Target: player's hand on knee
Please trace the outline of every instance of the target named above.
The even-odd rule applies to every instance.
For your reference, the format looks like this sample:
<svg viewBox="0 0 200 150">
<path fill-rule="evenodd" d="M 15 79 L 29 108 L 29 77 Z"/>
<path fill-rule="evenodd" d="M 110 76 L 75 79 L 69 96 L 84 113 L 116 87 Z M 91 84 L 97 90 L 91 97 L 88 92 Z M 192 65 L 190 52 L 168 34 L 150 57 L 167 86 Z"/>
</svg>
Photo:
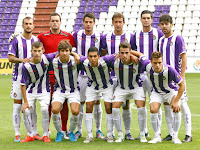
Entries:
<svg viewBox="0 0 200 150">
<path fill-rule="evenodd" d="M 20 33 L 13 33 L 9 38 L 9 43 L 11 43 L 13 39 L 17 37 L 19 34 Z"/>
<path fill-rule="evenodd" d="M 178 102 L 173 102 L 171 105 L 172 110 L 173 108 L 173 112 L 175 112 L 175 113 L 180 111 L 181 109 L 180 103 Z"/>
<path fill-rule="evenodd" d="M 23 103 L 21 110 L 23 114 L 24 113 L 26 108 L 30 109 L 29 104 L 27 103 Z"/>
</svg>

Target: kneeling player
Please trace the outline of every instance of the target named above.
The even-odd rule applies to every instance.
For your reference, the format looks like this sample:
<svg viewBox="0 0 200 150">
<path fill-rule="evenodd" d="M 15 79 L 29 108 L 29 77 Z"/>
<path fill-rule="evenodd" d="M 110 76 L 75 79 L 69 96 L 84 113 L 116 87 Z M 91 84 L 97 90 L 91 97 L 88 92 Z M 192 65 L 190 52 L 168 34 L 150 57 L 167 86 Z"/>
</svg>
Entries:
<svg viewBox="0 0 200 150">
<path fill-rule="evenodd" d="M 53 113 L 52 117 L 54 125 L 57 131 L 57 136 L 55 142 L 61 142 L 63 139 L 63 133 L 61 128 L 60 117 L 60 111 L 62 108 L 62 106 L 66 98 L 69 101 L 72 113 L 70 121 L 70 128 L 68 132 L 70 142 L 71 141 L 77 141 L 73 132 L 75 129 L 78 123 L 78 119 L 80 103 L 80 97 L 79 92 L 77 86 L 77 80 L 78 72 L 77 65 L 73 56 L 70 56 L 72 50 L 72 46 L 70 44 L 66 39 L 65 41 L 61 41 L 58 46 L 59 55 L 60 56 L 54 59 L 53 59 L 52 63 L 56 80 L 56 88 L 53 94 L 52 109 L 52 113 Z"/>
<path fill-rule="evenodd" d="M 43 141 L 46 142 L 52 142 L 49 138 L 48 132 L 49 124 L 49 117 L 48 108 L 50 100 L 49 76 L 48 74 L 49 66 L 51 61 L 55 56 L 55 54 L 51 54 L 45 55 L 43 54 L 44 50 L 43 45 L 41 42 L 37 41 L 32 44 L 32 48 L 31 52 L 33 57 L 31 58 L 29 63 L 25 63 L 22 68 L 22 73 L 21 86 L 22 94 L 24 99 L 24 103 L 22 107 L 22 112 L 24 113 L 23 118 L 24 116 L 24 122 L 27 132 L 27 137 L 23 140 L 20 142 L 25 142 L 34 141 L 33 134 L 31 128 L 32 121 L 31 116 L 31 112 L 32 112 L 36 109 L 35 106 L 34 108 L 36 99 L 38 99 L 41 106 L 42 119 L 43 131 Z"/>
<path fill-rule="evenodd" d="M 151 61 L 145 58 L 142 53 L 134 52 L 132 53 L 135 54 L 140 57 L 140 61 L 142 65 L 142 71 L 146 71 L 148 74 L 149 79 L 150 79 L 153 86 L 153 89 L 150 96 L 150 117 L 152 126 L 155 133 L 155 137 L 147 143 L 156 143 L 161 142 L 161 138 L 160 133 L 158 129 L 159 125 L 158 116 L 158 111 L 160 107 L 161 103 L 168 103 L 168 105 L 171 105 L 171 109 L 173 109 L 173 131 L 172 142 L 176 144 L 181 144 L 181 142 L 178 137 L 178 132 L 180 128 L 181 122 L 180 103 L 179 101 L 184 91 L 185 87 L 185 85 L 181 77 L 177 71 L 175 69 L 168 65 L 163 65 L 163 58 L 161 53 L 159 52 L 153 52 L 151 56 Z"/>
<path fill-rule="evenodd" d="M 93 135 L 92 131 L 93 121 L 93 113 L 92 115 L 94 103 L 99 99 L 99 94 L 103 95 L 106 112 L 107 128 L 107 142 L 113 142 L 114 140 L 112 135 L 113 125 L 112 117 L 111 104 L 113 97 L 113 88 L 111 84 L 109 83 L 110 79 L 110 63 L 115 57 L 114 55 L 106 56 L 100 58 L 100 56 L 96 47 L 90 47 L 88 51 L 88 56 L 86 57 L 81 57 L 81 60 L 82 70 L 85 71 L 89 79 L 89 81 L 88 85 L 86 89 L 86 107 L 85 122 L 88 135 L 84 141 L 84 143 L 88 143 L 93 141 Z"/>
</svg>

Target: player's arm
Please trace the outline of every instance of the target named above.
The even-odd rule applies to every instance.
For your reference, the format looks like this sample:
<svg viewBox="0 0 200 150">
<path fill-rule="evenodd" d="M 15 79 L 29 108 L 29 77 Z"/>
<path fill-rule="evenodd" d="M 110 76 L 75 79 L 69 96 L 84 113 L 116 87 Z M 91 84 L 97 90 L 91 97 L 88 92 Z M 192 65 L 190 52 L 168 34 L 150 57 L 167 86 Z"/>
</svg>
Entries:
<svg viewBox="0 0 200 150">
<path fill-rule="evenodd" d="M 100 56 L 105 56 L 107 54 L 107 50 L 105 49 L 101 49 L 100 52 Z"/>
<path fill-rule="evenodd" d="M 134 50 L 133 49 L 130 53 L 133 55 L 134 55 L 140 58 L 140 57 L 144 55 L 144 54 Z"/>
<path fill-rule="evenodd" d="M 9 54 L 8 56 L 9 62 L 16 63 L 25 63 L 30 61 L 30 59 L 28 58 L 22 59 L 18 58 L 13 55 Z"/>
<path fill-rule="evenodd" d="M 173 113 L 174 111 L 175 113 L 180 111 L 181 109 L 179 101 L 185 89 L 185 85 L 183 80 L 178 84 L 179 86 L 179 88 L 178 93 L 175 98 L 172 102 L 171 107 L 173 109 Z"/>
<path fill-rule="evenodd" d="M 180 74 L 184 82 L 185 78 L 185 72 L 187 64 L 187 58 L 186 53 L 182 53 L 180 56 L 182 60 L 182 63 L 181 74 Z"/>
<path fill-rule="evenodd" d="M 75 60 L 75 61 L 77 65 L 81 63 L 80 58 L 80 57 L 77 53 L 71 52 L 71 55 L 74 56 Z"/>
</svg>

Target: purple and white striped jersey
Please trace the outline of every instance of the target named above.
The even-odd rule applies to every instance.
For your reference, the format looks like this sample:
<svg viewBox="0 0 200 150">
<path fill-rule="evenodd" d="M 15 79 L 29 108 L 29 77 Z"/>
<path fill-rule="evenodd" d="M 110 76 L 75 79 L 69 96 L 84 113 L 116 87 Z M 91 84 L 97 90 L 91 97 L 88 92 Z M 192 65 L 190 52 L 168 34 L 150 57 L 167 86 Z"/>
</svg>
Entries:
<svg viewBox="0 0 200 150">
<path fill-rule="evenodd" d="M 109 33 L 103 36 L 103 49 L 107 50 L 107 52 L 110 56 L 110 54 L 119 53 L 119 47 L 120 43 L 125 42 L 127 42 L 131 44 L 131 48 L 133 49 L 134 42 L 133 39 L 133 34 L 129 33 L 130 32 L 125 32 L 121 35 L 116 35 L 112 32 L 109 32 Z"/>
<path fill-rule="evenodd" d="M 154 28 L 150 28 L 152 29 L 148 32 L 143 32 L 143 30 L 135 32 L 133 40 L 134 40 L 134 46 L 133 50 L 137 50 L 137 51 L 142 53 L 149 59 L 151 59 L 151 56 L 152 52 L 157 51 L 158 51 L 159 41 L 159 39 L 164 35 L 161 30 Z"/>
<path fill-rule="evenodd" d="M 88 77 L 89 81 L 89 86 L 91 86 L 91 85 L 97 90 L 101 89 L 102 87 L 103 89 L 107 88 L 110 81 L 111 62 L 115 59 L 115 56 L 113 55 L 107 55 L 103 57 L 100 57 L 98 61 L 98 66 L 96 67 L 92 67 L 90 64 L 89 59 L 88 61 L 87 57 L 81 57 L 81 65 L 82 63 L 81 69 L 85 71 Z"/>
<path fill-rule="evenodd" d="M 100 50 L 102 46 L 102 40 L 103 34 L 101 33 L 95 32 L 91 35 L 87 35 L 85 34 L 85 30 L 82 30 L 75 32 L 73 35 L 76 45 L 76 52 L 80 55 L 87 56 L 88 54 L 88 49 L 91 47 L 95 47 L 99 49 Z"/>
<path fill-rule="evenodd" d="M 65 93 L 66 89 L 68 92 L 69 90 L 71 94 L 73 92 L 77 89 L 77 83 L 78 71 L 78 67 L 73 56 L 70 56 L 69 62 L 67 63 L 63 63 L 60 61 L 60 57 L 54 58 L 52 62 L 53 67 L 55 76 L 56 82 L 55 88 L 60 87 L 62 93 Z"/>
<path fill-rule="evenodd" d="M 31 39 L 25 39 L 21 34 L 19 35 L 15 38 L 12 41 L 9 46 L 9 50 L 8 54 L 13 55 L 18 58 L 23 59 L 31 57 L 31 46 L 33 42 L 38 41 L 39 41 L 39 39 L 33 35 Z M 20 82 L 21 78 L 21 75 L 23 63 L 16 63 L 15 65 L 14 63 L 13 75 L 12 80 L 15 81 L 16 81 L 18 78 Z"/>
<path fill-rule="evenodd" d="M 140 62 L 142 65 L 142 70 L 147 72 L 148 77 L 150 80 L 153 86 L 154 90 L 158 93 L 165 94 L 165 93 L 169 93 L 172 89 L 176 91 L 178 91 L 178 85 L 182 80 L 182 79 L 179 73 L 172 67 L 168 65 L 163 64 L 163 71 L 160 73 L 155 73 L 152 65 L 149 59 L 146 59 L 145 55 L 140 58 Z"/>
<path fill-rule="evenodd" d="M 117 59 L 112 60 L 111 65 L 112 69 L 113 69 L 119 83 L 120 88 L 129 90 L 130 89 L 134 89 L 134 88 L 139 86 L 140 87 L 142 86 L 140 77 L 139 72 L 140 68 L 138 64 L 136 65 L 135 63 L 131 63 L 128 65 L 123 64 L 120 60 L 119 58 Z"/>
<path fill-rule="evenodd" d="M 28 93 L 34 93 L 32 94 L 43 93 L 50 92 L 49 77 L 48 71 L 50 70 L 50 63 L 55 56 L 56 55 L 52 53 L 50 54 L 43 54 L 41 57 L 41 62 L 36 64 L 31 63 L 31 62 L 23 64 L 22 71 L 22 75 L 21 84 L 24 85 L 26 84 L 27 85 L 27 89 L 26 89 Z"/>
<path fill-rule="evenodd" d="M 182 53 L 186 53 L 185 44 L 183 39 L 180 35 L 172 34 L 170 37 L 166 38 L 164 36 L 160 38 L 159 43 L 159 50 L 163 55 L 163 60 L 164 64 L 167 64 L 175 68 L 178 73 L 182 73 L 181 72 L 182 65 L 181 67 L 182 61 L 180 56 Z"/>
</svg>

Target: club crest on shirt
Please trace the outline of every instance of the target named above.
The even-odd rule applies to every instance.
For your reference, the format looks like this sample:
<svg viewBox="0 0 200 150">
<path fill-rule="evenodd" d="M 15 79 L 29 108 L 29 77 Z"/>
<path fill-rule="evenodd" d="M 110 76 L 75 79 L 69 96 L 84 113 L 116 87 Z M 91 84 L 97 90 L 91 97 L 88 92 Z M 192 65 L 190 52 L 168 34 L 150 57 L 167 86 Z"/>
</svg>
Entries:
<svg viewBox="0 0 200 150">
<path fill-rule="evenodd" d="M 98 43 L 99 40 L 95 37 L 95 43 Z"/>
<path fill-rule="evenodd" d="M 163 76 L 163 80 L 166 80 L 166 78 L 167 77 Z"/>
<path fill-rule="evenodd" d="M 136 71 L 137 70 L 133 68 L 132 70 L 134 74 Z"/>
<path fill-rule="evenodd" d="M 128 42 L 127 38 L 126 40 L 125 38 L 124 42 Z"/>
<path fill-rule="evenodd" d="M 156 40 L 156 36 L 154 34 L 153 36 L 153 40 Z"/>
<path fill-rule="evenodd" d="M 199 71 L 200 69 L 200 60 L 196 60 L 193 65 L 194 69 Z"/>
<path fill-rule="evenodd" d="M 177 76 L 178 80 L 180 77 L 178 74 Z"/>
<path fill-rule="evenodd" d="M 173 44 L 172 40 L 170 43 L 170 46 L 174 45 Z"/>
<path fill-rule="evenodd" d="M 17 97 L 17 94 L 15 93 L 12 95 L 15 97 Z"/>
</svg>

